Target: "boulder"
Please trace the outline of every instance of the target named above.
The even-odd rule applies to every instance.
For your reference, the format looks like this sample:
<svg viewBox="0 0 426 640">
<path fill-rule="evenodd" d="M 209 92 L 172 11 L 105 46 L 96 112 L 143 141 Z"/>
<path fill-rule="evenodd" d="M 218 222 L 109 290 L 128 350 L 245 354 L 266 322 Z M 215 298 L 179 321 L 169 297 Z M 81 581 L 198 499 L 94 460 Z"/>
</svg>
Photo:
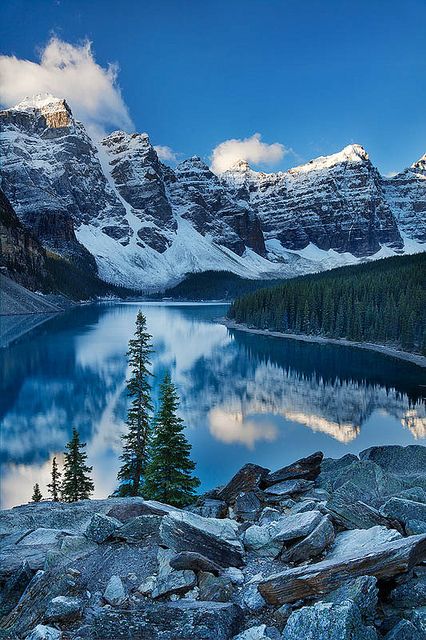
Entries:
<svg viewBox="0 0 426 640">
<path fill-rule="evenodd" d="M 88 526 L 87 527 L 85 534 L 88 539 L 99 544 L 113 537 L 121 526 L 121 522 L 118 520 L 104 514 L 95 513 L 92 517 Z"/>
<path fill-rule="evenodd" d="M 373 623 L 376 615 L 376 610 L 378 603 L 378 596 L 377 579 L 373 576 L 361 576 L 353 580 L 349 581 L 327 595 L 324 599 L 325 602 L 330 602 L 338 604 L 346 601 L 350 601 L 356 604 L 364 621 Z"/>
<path fill-rule="evenodd" d="M 155 588 L 156 584 L 156 576 L 148 576 L 139 586 L 137 589 L 138 592 L 145 596 L 146 596 L 150 595 Z"/>
<path fill-rule="evenodd" d="M 323 518 L 322 514 L 318 511 L 311 511 L 287 516 L 283 516 L 278 520 L 263 526 L 253 525 L 246 530 L 243 536 L 244 545 L 248 550 L 253 551 L 262 556 L 269 557 L 275 557 L 282 551 L 285 544 L 304 537 L 310 534 Z"/>
<path fill-rule="evenodd" d="M 222 572 L 222 568 L 218 565 L 204 556 L 198 553 L 188 551 L 184 551 L 173 556 L 170 561 L 170 565 L 173 569 L 182 570 L 188 569 L 197 572 L 201 571 L 210 573 L 217 576 Z"/>
<path fill-rule="evenodd" d="M 416 535 L 424 533 L 426 533 L 426 521 L 412 520 L 408 520 L 405 524 L 404 528 L 407 535 Z"/>
<path fill-rule="evenodd" d="M 426 606 L 426 575 L 422 575 L 418 577 L 413 577 L 406 582 L 395 587 L 390 593 L 389 600 L 393 607 L 399 609 L 411 609 Z"/>
<path fill-rule="evenodd" d="M 103 595 L 105 601 L 109 604 L 113 606 L 118 606 L 122 604 L 126 598 L 126 593 L 121 579 L 118 575 L 113 575 L 110 579 L 107 585 Z"/>
<path fill-rule="evenodd" d="M 347 482 L 351 482 L 351 486 L 356 486 L 361 493 L 357 498 L 362 500 L 367 503 L 376 506 L 384 497 L 397 494 L 406 487 L 399 478 L 392 474 L 387 472 L 380 466 L 369 460 L 357 460 L 344 467 L 339 474 L 333 481 L 333 491 L 335 491 Z"/>
<path fill-rule="evenodd" d="M 234 590 L 233 584 L 231 579 L 225 575 L 222 575 L 218 577 L 208 572 L 200 572 L 198 578 L 199 596 L 201 600 L 221 602 L 226 602 L 230 601 Z"/>
<path fill-rule="evenodd" d="M 243 586 L 239 595 L 241 603 L 244 609 L 252 613 L 257 614 L 267 607 L 267 603 L 259 591 L 258 587 L 261 577 L 260 575 L 254 577 L 252 580 Z"/>
<path fill-rule="evenodd" d="M 265 489 L 265 494 L 268 496 L 272 496 L 287 497 L 300 494 L 308 491 L 315 486 L 313 482 L 307 480 L 300 479 L 296 480 L 286 480 L 276 484 L 272 485 Z"/>
<path fill-rule="evenodd" d="M 265 635 L 266 629 L 266 624 L 262 624 L 257 626 L 252 627 L 240 633 L 232 639 L 234 640 L 262 640 L 269 637 Z"/>
<path fill-rule="evenodd" d="M 363 451 L 359 455 L 360 459 L 366 461 L 370 461 L 378 465 L 387 472 L 399 477 L 407 487 L 419 486 L 426 489 L 426 447 L 419 445 L 410 445 L 405 447 L 397 445 L 391 446 L 380 446 L 372 447 Z"/>
<path fill-rule="evenodd" d="M 303 608 L 292 613 L 286 625 L 282 636 L 282 640 L 301 640 L 302 638 L 320 640 L 377 640 L 378 636 L 374 628 L 363 624 L 358 607 L 351 602 L 345 602 L 338 604 L 321 602 L 313 606 Z"/>
<path fill-rule="evenodd" d="M 129 520 L 124 524 L 115 532 L 114 536 L 129 543 L 139 543 L 146 540 L 148 538 L 159 538 L 159 531 L 162 520 L 162 516 L 156 515 L 140 515 Z"/>
<path fill-rule="evenodd" d="M 325 516 L 310 533 L 303 539 L 281 553 L 280 558 L 284 563 L 293 563 L 304 562 L 319 556 L 331 545 L 334 540 L 335 535 L 333 526 L 329 518 Z"/>
<path fill-rule="evenodd" d="M 282 513 L 280 510 L 270 507 L 265 507 L 262 511 L 259 518 L 259 525 L 262 526 L 278 520 L 282 517 Z"/>
<path fill-rule="evenodd" d="M 190 513 L 183 512 L 172 512 L 164 517 L 160 529 L 161 539 L 166 546 L 177 551 L 193 551 L 201 554 L 222 567 L 232 566 L 239 567 L 243 565 L 244 559 L 244 548 L 237 534 L 238 526 L 236 522 L 228 519 L 210 519 Z"/>
<path fill-rule="evenodd" d="M 32 631 L 26 638 L 26 640 L 60 640 L 63 634 L 59 630 L 52 627 L 47 626 L 39 624 Z"/>
<path fill-rule="evenodd" d="M 424 522 L 426 527 L 426 505 L 424 503 L 398 497 L 392 497 L 381 507 L 381 513 L 386 517 L 398 520 L 406 528 L 409 522 L 417 521 L 418 522 Z"/>
<path fill-rule="evenodd" d="M 316 500 L 306 499 L 299 502 L 292 506 L 290 510 L 290 514 L 302 513 L 302 512 L 315 510 L 319 510 L 320 505 Z"/>
<path fill-rule="evenodd" d="M 369 529 L 351 530 L 339 533 L 336 537 L 335 542 L 327 556 L 327 559 L 335 559 L 340 557 L 344 557 L 353 552 L 368 554 L 375 551 L 377 547 L 385 543 L 391 542 L 395 540 L 401 540 L 402 536 L 398 532 L 382 526 L 376 526 Z"/>
<path fill-rule="evenodd" d="M 268 603 L 278 605 L 295 602 L 301 599 L 329 593 L 352 578 L 371 574 L 377 578 L 389 578 L 408 571 L 416 564 L 426 557 L 426 535 L 398 539 L 380 544 L 365 545 L 353 549 L 349 547 L 346 551 L 320 562 L 287 570 L 271 576 L 259 583 L 259 591 Z"/>
<path fill-rule="evenodd" d="M 402 620 L 385 636 L 385 640 L 426 640 L 426 636 L 424 634 L 422 638 L 422 636 L 418 629 L 410 621 L 406 620 Z"/>
<path fill-rule="evenodd" d="M 235 516 L 238 521 L 244 521 L 253 522 L 257 519 L 262 507 L 262 502 L 258 495 L 255 491 L 242 493 L 236 497 L 233 507 L 233 511 Z"/>
<path fill-rule="evenodd" d="M 331 499 L 327 501 L 326 508 L 336 522 L 348 529 L 368 529 L 377 525 L 382 525 L 391 528 L 395 528 L 403 532 L 399 522 L 391 519 L 382 514 L 379 510 L 363 501 L 364 495 L 364 490 L 351 482 L 349 480 L 333 493 Z"/>
<path fill-rule="evenodd" d="M 226 518 L 228 511 L 228 507 L 225 501 L 211 498 L 204 498 L 201 503 L 194 506 L 188 507 L 186 510 L 204 517 L 217 518 Z"/>
<path fill-rule="evenodd" d="M 80 635 L 88 640 L 118 640 L 135 640 L 139 638 L 149 640 L 187 640 L 192 637 L 201 640 L 229 640 L 240 630 L 243 618 L 241 609 L 235 604 L 225 603 L 185 600 L 174 602 L 151 603 L 144 601 L 142 609 L 132 610 L 99 610 L 91 621 Z"/>
<path fill-rule="evenodd" d="M 217 498 L 228 503 L 233 503 L 237 497 L 242 493 L 246 493 L 258 488 L 263 480 L 268 474 L 270 470 L 254 464 L 249 463 L 243 466 L 223 488 L 217 493 Z"/>
<path fill-rule="evenodd" d="M 13 575 L 11 575 L 3 586 L 0 592 L 0 616 L 6 615 L 18 604 L 19 600 L 30 582 L 34 574 L 29 565 L 25 560 Z"/>
<path fill-rule="evenodd" d="M 106 515 L 118 520 L 123 523 L 127 522 L 138 516 L 147 515 L 151 515 L 164 516 L 174 510 L 178 510 L 177 508 L 152 500 L 144 500 L 141 498 L 121 498 L 108 511 Z"/>
<path fill-rule="evenodd" d="M 272 473 L 269 473 L 262 481 L 263 485 L 267 487 L 288 480 L 295 480 L 300 479 L 311 480 L 315 480 L 320 473 L 321 465 L 323 458 L 323 453 L 319 451 L 307 457 L 301 459 Z"/>
<path fill-rule="evenodd" d="M 53 622 L 66 623 L 71 622 L 79 618 L 81 615 L 84 603 L 82 599 L 78 597 L 58 596 L 51 599 L 46 609 L 44 618 L 46 622 Z"/>
<path fill-rule="evenodd" d="M 232 583 L 239 586 L 243 584 L 245 579 L 244 574 L 241 570 L 234 567 L 229 567 L 225 569 L 224 569 L 222 573 L 230 579 Z"/>
<path fill-rule="evenodd" d="M 157 598 L 161 596 L 168 595 L 175 593 L 182 594 L 192 589 L 197 584 L 196 574 L 190 570 L 176 570 L 171 567 L 170 562 L 174 555 L 173 551 L 160 548 L 158 552 L 158 560 L 159 568 L 155 586 L 151 594 L 153 598 Z"/>
<path fill-rule="evenodd" d="M 323 489 L 330 490 L 333 486 L 333 480 L 340 474 L 343 469 L 359 459 L 355 454 L 347 454 L 339 459 L 328 458 L 324 458 L 321 464 L 319 477 L 317 477 L 316 484 Z"/>
<path fill-rule="evenodd" d="M 421 634 L 426 635 L 426 607 L 420 607 L 411 612 L 410 612 L 409 616 L 410 620 L 413 624 L 418 630 Z"/>
</svg>

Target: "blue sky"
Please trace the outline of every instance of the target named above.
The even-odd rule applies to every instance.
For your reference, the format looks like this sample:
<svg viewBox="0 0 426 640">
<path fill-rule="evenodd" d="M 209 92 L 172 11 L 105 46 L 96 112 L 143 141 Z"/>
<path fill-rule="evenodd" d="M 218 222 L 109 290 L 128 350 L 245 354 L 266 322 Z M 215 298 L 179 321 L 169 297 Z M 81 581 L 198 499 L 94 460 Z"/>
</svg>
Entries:
<svg viewBox="0 0 426 640">
<path fill-rule="evenodd" d="M 54 33 L 62 41 L 76 45 L 89 38 L 96 63 L 106 68 L 109 62 L 119 64 L 118 84 L 136 130 L 148 132 L 154 145 L 169 145 L 182 158 L 196 154 L 208 159 L 216 145 L 232 138 L 248 138 L 258 131 L 266 143 L 280 143 L 293 151 L 271 165 L 270 169 L 288 167 L 316 156 L 332 153 L 353 142 L 362 144 L 383 174 L 403 169 L 426 152 L 426 0 L 359 0 L 352 2 L 341 0 L 278 1 L 274 0 L 183 0 L 103 1 L 71 0 L 2 0 L 0 8 L 0 45 L 2 54 L 38 62 L 40 53 Z"/>
</svg>

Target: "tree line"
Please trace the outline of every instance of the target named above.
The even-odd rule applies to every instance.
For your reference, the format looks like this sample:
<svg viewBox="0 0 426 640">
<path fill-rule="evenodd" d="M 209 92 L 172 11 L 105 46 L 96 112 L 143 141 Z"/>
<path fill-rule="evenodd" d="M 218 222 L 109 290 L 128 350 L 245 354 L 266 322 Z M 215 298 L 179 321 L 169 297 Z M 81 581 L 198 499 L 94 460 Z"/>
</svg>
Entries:
<svg viewBox="0 0 426 640">
<path fill-rule="evenodd" d="M 236 322 L 257 328 L 289 333 L 302 334 L 394 345 L 408 351 L 419 352 L 426 356 L 426 254 L 393 257 L 359 265 L 335 269 L 327 272 L 295 278 L 277 286 L 266 288 L 236 299 L 228 311 L 228 316 Z"/>
<path fill-rule="evenodd" d="M 127 356 L 131 374 L 126 384 L 130 400 L 127 418 L 127 431 L 122 435 L 123 449 L 120 459 L 122 464 L 117 477 L 119 484 L 113 496 L 141 496 L 147 499 L 154 499 L 178 507 L 185 506 L 194 500 L 196 490 L 200 483 L 199 479 L 193 475 L 195 464 L 190 457 L 191 447 L 185 436 L 183 420 L 178 416 L 179 398 L 169 373 L 165 374 L 160 389 L 159 411 L 154 415 L 150 380 L 152 376 L 150 369 L 150 357 L 152 352 L 151 337 L 146 328 L 146 319 L 140 310 L 137 315 L 135 336 L 130 340 Z M 91 478 L 92 467 L 87 466 L 86 444 L 81 442 L 78 431 L 74 427 L 71 439 L 65 447 L 63 472 L 60 471 L 55 456 L 52 462 L 51 481 L 47 486 L 50 498 L 54 501 L 72 502 L 90 498 L 94 490 L 94 484 Z M 33 487 L 33 503 L 43 499 L 38 482 Z"/>
</svg>

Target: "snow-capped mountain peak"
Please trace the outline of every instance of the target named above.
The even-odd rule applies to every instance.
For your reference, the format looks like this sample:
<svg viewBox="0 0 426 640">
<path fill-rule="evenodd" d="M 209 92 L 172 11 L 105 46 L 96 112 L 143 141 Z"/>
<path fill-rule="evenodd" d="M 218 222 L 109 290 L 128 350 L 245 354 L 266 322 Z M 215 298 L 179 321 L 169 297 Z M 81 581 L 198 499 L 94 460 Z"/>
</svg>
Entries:
<svg viewBox="0 0 426 640">
<path fill-rule="evenodd" d="M 56 128 L 69 126 L 73 120 L 71 110 L 65 99 L 58 98 L 48 93 L 43 93 L 27 97 L 10 110 L 14 111 L 30 113 L 39 112 L 44 118 L 48 127 Z"/>
</svg>

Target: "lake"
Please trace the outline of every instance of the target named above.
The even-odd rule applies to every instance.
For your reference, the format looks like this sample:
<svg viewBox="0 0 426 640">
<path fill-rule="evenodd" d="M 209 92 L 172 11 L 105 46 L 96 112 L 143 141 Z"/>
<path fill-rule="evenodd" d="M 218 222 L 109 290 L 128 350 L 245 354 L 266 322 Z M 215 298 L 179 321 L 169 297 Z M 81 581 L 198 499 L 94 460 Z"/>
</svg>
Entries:
<svg viewBox="0 0 426 640">
<path fill-rule="evenodd" d="M 244 333 L 228 329 L 215 321 L 226 313 L 226 305 L 204 304 L 144 303 L 107 303 L 80 307 L 50 319 L 34 328 L 6 348 L 0 349 L 0 406 L 1 434 L 0 451 L 2 466 L 1 503 L 4 508 L 29 501 L 34 483 L 39 482 L 44 497 L 53 455 L 62 461 L 62 452 L 74 426 L 78 428 L 87 448 L 96 488 L 95 497 L 105 497 L 114 490 L 127 408 L 125 380 L 128 373 L 125 355 L 128 341 L 133 336 L 136 313 L 140 307 L 147 318 L 148 331 L 153 335 L 152 379 L 153 395 L 157 400 L 159 383 L 168 369 L 177 385 L 181 399 L 181 410 L 203 491 L 226 482 L 238 468 L 249 461 L 274 469 L 320 449 L 328 456 L 337 457 L 378 444 L 425 444 L 426 432 L 425 392 L 426 372 L 420 367 L 373 352 L 342 346 L 316 344 Z M 25 319 L 19 317 L 15 322 L 21 326 Z"/>
</svg>

